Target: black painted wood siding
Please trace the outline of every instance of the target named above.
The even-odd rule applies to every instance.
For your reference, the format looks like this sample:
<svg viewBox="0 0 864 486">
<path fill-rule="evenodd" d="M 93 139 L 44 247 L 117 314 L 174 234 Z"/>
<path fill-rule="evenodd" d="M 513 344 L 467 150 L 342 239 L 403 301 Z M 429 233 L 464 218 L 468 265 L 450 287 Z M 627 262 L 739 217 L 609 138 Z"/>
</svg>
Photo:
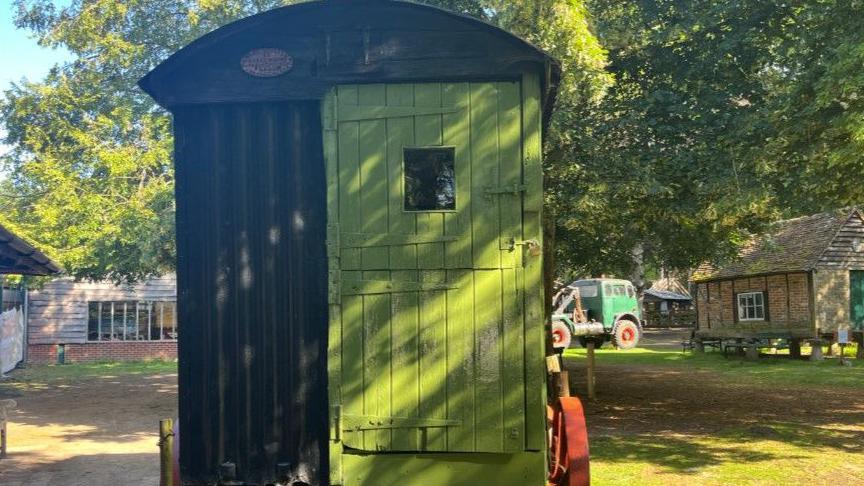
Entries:
<svg viewBox="0 0 864 486">
<path fill-rule="evenodd" d="M 508 33 L 483 22 L 426 5 L 411 2 L 328 0 L 301 3 L 272 10 L 230 24 L 202 37 L 172 56 L 139 81 L 140 86 L 163 106 L 170 108 L 186 104 L 297 99 L 321 99 L 329 88 L 338 84 L 381 82 L 465 81 L 497 79 L 519 80 L 524 72 L 540 72 L 544 87 L 544 113 L 550 113 L 559 71 L 557 62 L 535 47 Z M 256 48 L 279 48 L 292 58 L 291 69 L 280 75 L 269 77 L 253 77 L 241 69 L 241 58 Z"/>
<path fill-rule="evenodd" d="M 184 482 L 205 483 L 216 481 L 220 463 L 235 462 L 239 480 L 263 484 L 283 480 L 320 484 L 327 475 L 326 337 L 327 333 L 326 210 L 319 102 L 295 102 L 227 104 L 175 108 L 178 283 L 178 312 L 182 328 L 179 344 L 180 461 Z"/>
</svg>

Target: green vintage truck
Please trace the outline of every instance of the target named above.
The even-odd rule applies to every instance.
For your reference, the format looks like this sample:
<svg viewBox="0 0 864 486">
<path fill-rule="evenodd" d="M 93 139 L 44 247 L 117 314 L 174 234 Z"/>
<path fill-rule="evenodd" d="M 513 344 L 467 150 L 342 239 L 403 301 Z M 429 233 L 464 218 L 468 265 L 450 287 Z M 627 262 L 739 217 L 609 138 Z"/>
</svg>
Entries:
<svg viewBox="0 0 864 486">
<path fill-rule="evenodd" d="M 608 341 L 620 349 L 631 349 L 637 345 L 642 334 L 640 305 L 634 287 L 630 281 L 604 278 L 576 280 L 562 289 L 555 295 L 552 317 L 552 328 L 553 344 L 556 350 L 562 351 L 570 346 L 572 340 L 575 336 L 584 348 L 591 340 L 598 348 Z"/>
</svg>

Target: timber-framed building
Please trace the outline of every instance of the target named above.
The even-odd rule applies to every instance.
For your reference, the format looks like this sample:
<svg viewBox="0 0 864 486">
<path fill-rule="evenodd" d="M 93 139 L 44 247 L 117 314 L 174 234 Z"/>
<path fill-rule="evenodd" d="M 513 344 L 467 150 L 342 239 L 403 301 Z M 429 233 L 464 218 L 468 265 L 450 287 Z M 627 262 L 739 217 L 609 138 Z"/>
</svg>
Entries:
<svg viewBox="0 0 864 486">
<path fill-rule="evenodd" d="M 849 330 L 849 335 L 861 340 L 864 329 L 864 221 L 860 209 L 852 208 L 791 219 L 775 223 L 766 234 L 755 238 L 731 261 L 723 265 L 704 264 L 694 273 L 693 280 L 696 285 L 697 337 L 718 339 L 737 338 L 783 338 L 798 342 L 802 339 L 834 339 L 838 330 Z"/>
</svg>

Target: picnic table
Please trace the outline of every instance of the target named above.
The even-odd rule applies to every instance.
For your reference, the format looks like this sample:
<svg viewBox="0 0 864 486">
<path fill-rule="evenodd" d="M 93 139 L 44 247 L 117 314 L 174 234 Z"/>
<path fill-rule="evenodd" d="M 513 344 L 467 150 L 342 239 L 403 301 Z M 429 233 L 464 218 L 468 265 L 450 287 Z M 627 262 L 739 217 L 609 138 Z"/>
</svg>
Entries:
<svg viewBox="0 0 864 486">
<path fill-rule="evenodd" d="M 785 349 L 789 348 L 789 340 L 784 336 L 779 336 L 767 334 L 749 338 L 706 338 L 695 337 L 695 330 L 689 338 L 682 340 L 682 352 L 698 350 L 703 351 L 707 347 L 719 349 L 726 358 L 730 350 L 743 351 L 747 353 L 749 358 L 758 358 L 760 350 L 765 349 Z"/>
<path fill-rule="evenodd" d="M 789 345 L 788 340 L 784 338 L 750 338 L 748 339 L 736 339 L 731 342 L 722 342 L 722 349 L 724 357 L 728 357 L 728 352 L 731 348 L 737 351 L 743 350 L 749 359 L 758 359 L 761 349 L 788 349 Z"/>
</svg>

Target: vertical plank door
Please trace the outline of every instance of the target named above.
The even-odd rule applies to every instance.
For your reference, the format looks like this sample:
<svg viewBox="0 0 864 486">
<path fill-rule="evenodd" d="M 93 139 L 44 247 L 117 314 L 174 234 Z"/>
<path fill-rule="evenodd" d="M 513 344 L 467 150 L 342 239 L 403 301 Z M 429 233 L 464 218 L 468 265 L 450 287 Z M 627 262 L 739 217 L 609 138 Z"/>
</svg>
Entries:
<svg viewBox="0 0 864 486">
<path fill-rule="evenodd" d="M 864 271 L 852 270 L 850 273 L 850 315 L 853 329 L 864 330 Z"/>
<path fill-rule="evenodd" d="M 526 391 L 526 331 L 532 343 L 542 331 L 542 322 L 534 322 L 526 329 L 525 278 L 527 253 L 523 223 L 523 205 L 529 185 L 539 201 L 541 188 L 524 177 L 525 146 L 522 82 L 380 84 L 340 86 L 329 93 L 323 106 L 324 136 L 328 183 L 328 239 L 330 274 L 330 367 L 331 435 L 342 447 L 367 451 L 513 452 L 532 448 L 526 427 L 526 404 L 540 404 L 542 389 Z M 413 168 L 406 169 L 406 152 L 434 153 L 443 172 L 431 184 L 445 184 L 437 195 L 441 208 L 411 209 L 405 194 L 416 189 Z M 450 173 L 441 167 L 451 167 L 454 184 L 446 185 Z M 540 406 L 530 414 L 543 417 Z"/>
</svg>

